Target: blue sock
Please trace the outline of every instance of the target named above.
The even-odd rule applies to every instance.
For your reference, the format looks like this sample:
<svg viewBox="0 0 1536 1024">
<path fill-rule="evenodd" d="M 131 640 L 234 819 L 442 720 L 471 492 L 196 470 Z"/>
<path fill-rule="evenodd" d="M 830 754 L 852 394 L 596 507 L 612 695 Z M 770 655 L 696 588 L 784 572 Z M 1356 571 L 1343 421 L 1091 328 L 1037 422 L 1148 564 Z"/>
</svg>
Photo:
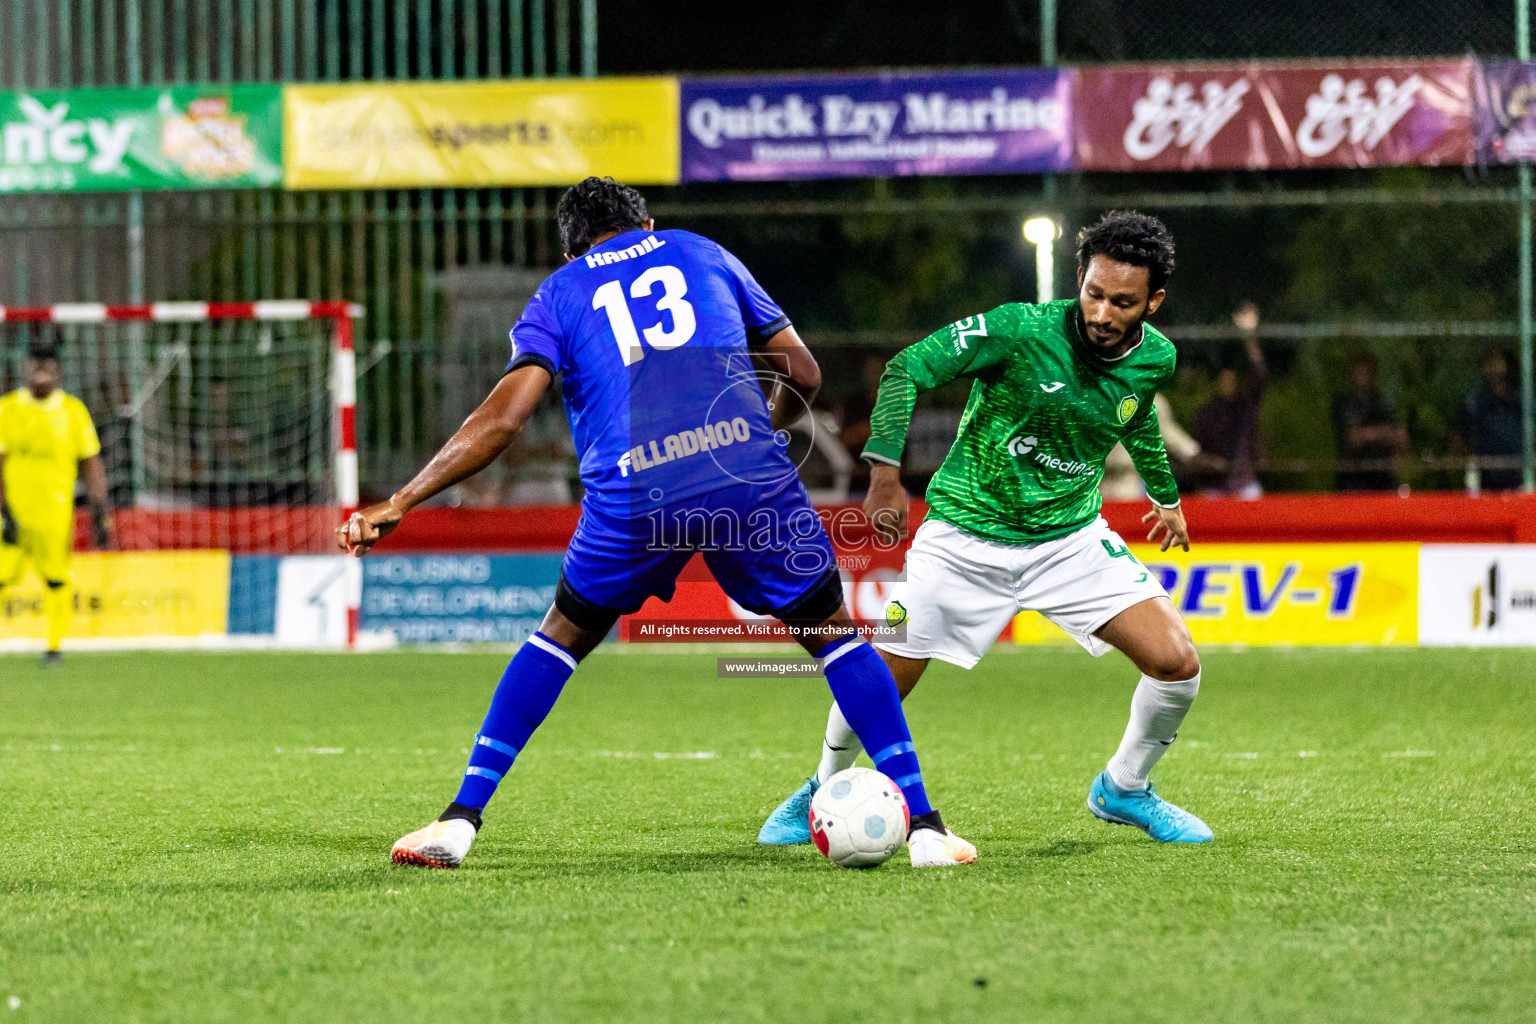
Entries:
<svg viewBox="0 0 1536 1024">
<path fill-rule="evenodd" d="M 875 649 L 857 634 L 850 634 L 827 644 L 812 655 L 823 660 L 826 677 L 839 708 L 880 771 L 892 779 L 902 791 L 913 817 L 932 811 L 924 788 L 918 760 L 904 716 L 898 691 L 891 673 Z"/>
<path fill-rule="evenodd" d="M 470 754 L 468 766 L 455 803 L 478 810 L 484 807 L 532 734 L 547 716 L 577 664 L 570 652 L 541 633 L 534 633 L 517 652 L 504 673 Z"/>
</svg>

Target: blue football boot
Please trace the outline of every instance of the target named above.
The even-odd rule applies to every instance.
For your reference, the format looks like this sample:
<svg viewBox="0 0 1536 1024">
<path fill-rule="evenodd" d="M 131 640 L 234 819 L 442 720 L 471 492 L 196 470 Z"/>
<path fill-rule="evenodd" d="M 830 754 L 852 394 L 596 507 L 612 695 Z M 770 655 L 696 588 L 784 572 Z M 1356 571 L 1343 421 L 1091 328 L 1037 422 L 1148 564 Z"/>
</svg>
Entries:
<svg viewBox="0 0 1536 1024">
<path fill-rule="evenodd" d="M 809 814 L 811 800 L 819 786 L 813 776 L 774 810 L 763 824 L 757 838 L 758 844 L 773 845 L 787 845 L 806 844 L 811 842 Z"/>
<path fill-rule="evenodd" d="M 1092 784 L 1087 803 L 1094 815 L 1107 822 L 1135 826 L 1159 842 L 1203 843 L 1213 840 L 1213 831 L 1200 819 L 1156 795 L 1151 781 L 1144 790 L 1122 790 L 1105 771 L 1101 773 Z"/>
</svg>

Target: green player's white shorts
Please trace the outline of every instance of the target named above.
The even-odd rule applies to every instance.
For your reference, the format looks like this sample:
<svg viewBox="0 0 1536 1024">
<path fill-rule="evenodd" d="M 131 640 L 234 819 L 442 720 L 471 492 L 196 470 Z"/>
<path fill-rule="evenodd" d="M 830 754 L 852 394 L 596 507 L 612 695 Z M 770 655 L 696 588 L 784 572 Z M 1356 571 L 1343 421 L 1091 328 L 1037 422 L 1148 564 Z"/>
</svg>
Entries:
<svg viewBox="0 0 1536 1024">
<path fill-rule="evenodd" d="M 1034 545 L 1008 545 L 977 538 L 944 521 L 929 518 L 920 527 L 906 556 L 905 579 L 895 584 L 886 606 L 886 623 L 907 627 L 904 641 L 875 641 L 878 648 L 909 659 L 937 659 L 972 669 L 1019 611 L 1034 610 L 1046 616 L 1097 658 L 1112 647 L 1093 634 L 1122 611 L 1149 599 L 1167 596 L 1156 577 L 1131 555 L 1122 539 L 1101 519 L 1067 536 Z"/>
</svg>

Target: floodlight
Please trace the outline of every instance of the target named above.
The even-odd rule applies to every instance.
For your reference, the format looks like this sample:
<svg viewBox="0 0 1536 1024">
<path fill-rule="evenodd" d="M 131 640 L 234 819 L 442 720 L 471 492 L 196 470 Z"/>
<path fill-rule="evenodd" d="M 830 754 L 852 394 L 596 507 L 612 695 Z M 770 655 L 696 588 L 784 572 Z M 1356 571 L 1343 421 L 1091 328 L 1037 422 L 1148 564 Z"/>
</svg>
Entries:
<svg viewBox="0 0 1536 1024">
<path fill-rule="evenodd" d="M 1036 247 L 1037 301 L 1044 304 L 1053 300 L 1054 271 L 1053 243 L 1060 234 L 1060 227 L 1050 217 L 1040 216 L 1027 219 L 1022 227 L 1024 237 Z"/>
</svg>

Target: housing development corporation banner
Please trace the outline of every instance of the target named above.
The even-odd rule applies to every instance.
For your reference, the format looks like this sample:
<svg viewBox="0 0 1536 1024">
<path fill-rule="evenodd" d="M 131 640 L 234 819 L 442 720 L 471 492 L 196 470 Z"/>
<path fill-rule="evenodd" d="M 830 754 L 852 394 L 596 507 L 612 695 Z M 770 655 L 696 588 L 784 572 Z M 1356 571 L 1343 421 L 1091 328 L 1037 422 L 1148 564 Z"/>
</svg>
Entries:
<svg viewBox="0 0 1536 1024">
<path fill-rule="evenodd" d="M 477 82 L 366 83 L 341 85 L 294 85 L 284 88 L 286 184 L 289 188 L 447 187 L 565 185 L 596 173 L 639 185 L 677 182 L 677 79 L 645 78 L 512 80 Z"/>
<path fill-rule="evenodd" d="M 147 89 L 76 90 L 65 92 L 0 93 L 0 193 L 142 190 L 270 186 L 282 183 L 282 89 L 275 85 L 228 85 Z"/>
<path fill-rule="evenodd" d="M 684 79 L 681 91 L 683 181 L 802 179 L 865 176 L 1020 173 L 1069 169 L 1071 161 L 1071 77 L 1063 71 L 1030 69 L 943 73 Z"/>
<path fill-rule="evenodd" d="M 1078 170 L 1143 171 L 1462 164 L 1472 162 L 1472 59 L 1431 61 L 1081 67 L 1074 72 L 1075 159 Z"/>
</svg>

